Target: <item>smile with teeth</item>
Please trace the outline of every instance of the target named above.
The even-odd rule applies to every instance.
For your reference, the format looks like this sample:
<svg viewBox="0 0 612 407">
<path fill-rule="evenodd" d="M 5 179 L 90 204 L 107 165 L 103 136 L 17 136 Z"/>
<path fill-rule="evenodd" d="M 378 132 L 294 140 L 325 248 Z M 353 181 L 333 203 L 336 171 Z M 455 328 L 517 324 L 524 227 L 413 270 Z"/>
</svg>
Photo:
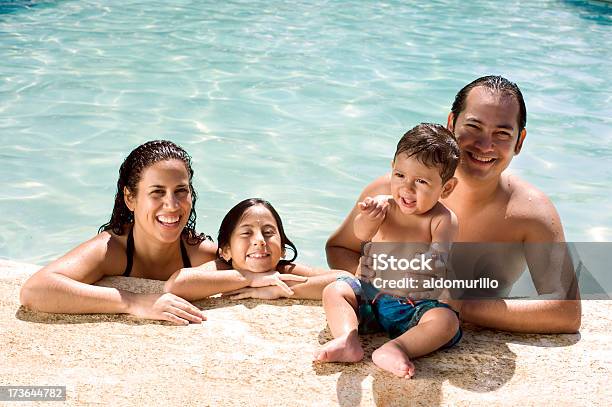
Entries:
<svg viewBox="0 0 612 407">
<path fill-rule="evenodd" d="M 407 198 L 403 197 L 400 197 L 400 199 L 402 203 L 404 206 L 408 206 L 410 207 L 415 205 L 416 204 L 416 200 L 411 200 Z"/>
<path fill-rule="evenodd" d="M 172 215 L 160 215 L 155 218 L 160 222 L 160 223 L 166 226 L 174 226 L 178 224 L 180 220 L 180 217 L 175 215 L 171 216 Z"/>
<path fill-rule="evenodd" d="M 471 152 L 468 152 L 468 155 L 474 160 L 483 163 L 489 163 L 494 161 L 496 159 L 492 157 L 487 157 L 478 155 Z"/>
<path fill-rule="evenodd" d="M 261 259 L 271 256 L 270 255 L 269 253 L 261 252 L 255 252 L 257 253 L 253 253 L 247 254 L 247 256 L 248 258 Z"/>
</svg>

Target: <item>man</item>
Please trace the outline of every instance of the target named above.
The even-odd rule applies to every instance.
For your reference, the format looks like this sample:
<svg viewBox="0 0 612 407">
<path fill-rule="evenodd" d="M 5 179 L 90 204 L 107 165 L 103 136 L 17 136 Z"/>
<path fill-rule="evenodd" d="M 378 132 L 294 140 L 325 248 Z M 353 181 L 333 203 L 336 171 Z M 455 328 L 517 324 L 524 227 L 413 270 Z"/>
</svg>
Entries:
<svg viewBox="0 0 612 407">
<path fill-rule="evenodd" d="M 442 202 L 458 216 L 459 231 L 455 241 L 461 242 L 558 243 L 565 240 L 562 226 L 557 211 L 545 194 L 526 182 L 505 172 L 514 155 L 519 154 L 526 136 L 526 109 L 522 95 L 517 85 L 500 76 L 485 76 L 467 85 L 457 94 L 447 121 L 447 128 L 454 133 L 461 150 L 461 160 L 455 175 L 459 181 L 453 193 Z M 573 333 L 579 331 L 581 320 L 580 301 L 560 300 L 511 300 L 497 299 L 460 301 L 454 304 L 462 320 L 487 327 L 517 332 L 546 333 Z M 359 211 L 356 205 L 336 232 L 331 235 L 326 244 L 327 260 L 331 268 L 356 272 L 359 261 L 360 242 L 353 233 L 353 221 Z M 530 266 L 539 260 L 536 256 L 514 250 L 505 252 L 503 258 L 503 274 L 492 276 L 512 283 L 517 280 L 525 266 L 525 259 Z M 390 194 L 390 173 L 375 180 L 363 190 L 358 202 L 369 196 Z M 535 285 L 546 283 L 545 279 L 534 276 Z"/>
</svg>

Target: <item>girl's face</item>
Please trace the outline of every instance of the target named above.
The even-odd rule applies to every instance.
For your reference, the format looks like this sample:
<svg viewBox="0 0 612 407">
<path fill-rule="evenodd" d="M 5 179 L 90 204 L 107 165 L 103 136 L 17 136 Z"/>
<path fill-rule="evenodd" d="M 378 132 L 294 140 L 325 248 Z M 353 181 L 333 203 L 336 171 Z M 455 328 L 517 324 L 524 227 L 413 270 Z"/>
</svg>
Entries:
<svg viewBox="0 0 612 407">
<path fill-rule="evenodd" d="M 171 243 L 178 240 L 184 227 L 187 223 L 192 207 L 192 198 L 189 183 L 189 175 L 184 163 L 177 159 L 172 159 L 158 162 L 143 170 L 140 181 L 137 186 L 137 193 L 134 195 L 125 190 L 125 201 L 128 208 L 134 212 L 135 226 L 153 236 L 163 243 Z"/>
<path fill-rule="evenodd" d="M 277 223 L 270 211 L 262 205 L 255 205 L 246 210 L 232 232 L 229 244 L 222 249 L 222 257 L 228 262 L 231 258 L 233 268 L 239 270 L 245 270 L 253 272 L 264 272 L 274 270 L 284 253 L 282 248 L 281 239 Z"/>
</svg>

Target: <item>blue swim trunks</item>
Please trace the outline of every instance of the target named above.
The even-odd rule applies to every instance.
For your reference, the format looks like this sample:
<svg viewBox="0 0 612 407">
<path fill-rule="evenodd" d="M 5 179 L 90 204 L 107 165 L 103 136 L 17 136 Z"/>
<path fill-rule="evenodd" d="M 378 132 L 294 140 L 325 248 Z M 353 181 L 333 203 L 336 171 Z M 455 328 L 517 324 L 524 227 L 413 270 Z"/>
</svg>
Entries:
<svg viewBox="0 0 612 407">
<path fill-rule="evenodd" d="M 336 280 L 345 282 L 351 286 L 358 300 L 359 334 L 368 334 L 385 331 L 392 340 L 418 324 L 422 316 L 430 309 L 441 307 L 452 309 L 448 305 L 435 300 L 422 300 L 416 301 L 412 304 L 392 295 L 383 294 L 370 283 L 362 281 L 355 277 L 341 276 Z M 452 339 L 441 348 L 449 348 L 457 344 L 463 335 L 460 327 Z"/>
</svg>

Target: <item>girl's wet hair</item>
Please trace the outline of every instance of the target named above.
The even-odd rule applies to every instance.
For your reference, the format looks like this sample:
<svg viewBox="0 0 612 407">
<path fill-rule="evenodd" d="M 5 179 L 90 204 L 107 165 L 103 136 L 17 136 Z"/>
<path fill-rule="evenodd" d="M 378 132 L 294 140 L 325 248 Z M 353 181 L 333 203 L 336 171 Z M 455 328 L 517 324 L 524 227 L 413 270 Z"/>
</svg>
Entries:
<svg viewBox="0 0 612 407">
<path fill-rule="evenodd" d="M 242 201 L 237 204 L 226 214 L 221 223 L 218 234 L 218 245 L 217 258 L 223 261 L 231 266 L 231 258 L 229 262 L 221 257 L 221 250 L 229 245 L 232 232 L 233 232 L 246 211 L 250 208 L 257 205 L 262 205 L 270 211 L 276 221 L 281 239 L 281 246 L 284 250 L 289 249 L 293 252 L 293 257 L 289 260 L 282 260 L 278 263 L 281 265 L 293 262 L 297 257 L 298 253 L 296 247 L 286 235 L 283 226 L 280 216 L 269 202 L 260 198 L 250 198 Z"/>
<path fill-rule="evenodd" d="M 176 159 L 184 163 L 189 175 L 189 186 L 192 197 L 192 206 L 188 221 L 182 232 L 182 236 L 186 238 L 187 243 L 193 245 L 199 244 L 206 239 L 213 240 L 203 233 L 198 234 L 195 229 L 196 225 L 196 213 L 195 208 L 197 196 L 192 184 L 193 172 L 191 164 L 191 158 L 184 149 L 170 141 L 164 140 L 156 140 L 144 143 L 133 150 L 126 158 L 120 167 L 114 206 L 110 220 L 99 228 L 98 233 L 109 230 L 120 236 L 124 233 L 124 226 L 134 222 L 134 215 L 125 204 L 124 193 L 124 187 L 127 187 L 131 194 L 137 194 L 137 186 L 141 179 L 144 170 L 157 162 Z"/>
</svg>

